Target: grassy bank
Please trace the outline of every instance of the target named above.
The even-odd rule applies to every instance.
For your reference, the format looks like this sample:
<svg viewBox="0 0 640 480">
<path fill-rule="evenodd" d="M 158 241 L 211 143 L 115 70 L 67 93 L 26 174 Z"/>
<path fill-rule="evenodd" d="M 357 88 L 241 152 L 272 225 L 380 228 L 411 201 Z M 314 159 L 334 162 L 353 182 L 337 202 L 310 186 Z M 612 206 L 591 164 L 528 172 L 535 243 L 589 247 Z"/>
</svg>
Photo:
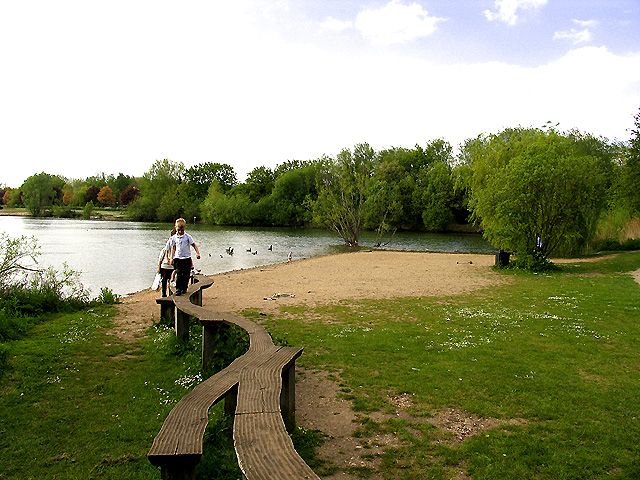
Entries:
<svg viewBox="0 0 640 480">
<path fill-rule="evenodd" d="M 510 284 L 466 296 L 388 301 L 362 301 L 312 309 L 293 308 L 269 322 L 269 329 L 295 345 L 305 345 L 305 353 L 300 361 L 305 367 L 333 371 L 359 415 L 361 444 L 366 449 L 374 435 L 390 435 L 395 439 L 382 455 L 372 454 L 368 466 L 351 469 L 365 478 L 375 470 L 385 478 L 415 479 L 419 478 L 532 479 L 640 478 L 640 288 L 626 272 L 640 268 L 640 253 L 627 253 L 606 261 L 566 266 L 562 272 L 540 275 L 504 272 L 514 280 Z M 452 408 L 462 416 L 492 420 L 493 428 L 477 432 L 463 442 L 428 421 Z M 408 404 L 403 416 L 397 417 L 394 399 L 401 398 Z"/>
<path fill-rule="evenodd" d="M 509 284 L 455 297 L 347 302 L 320 308 L 290 308 L 266 321 L 276 338 L 306 348 L 298 362 L 307 368 L 331 371 L 358 414 L 357 440 L 368 454 L 366 466 L 351 467 L 350 472 L 362 478 L 415 479 L 583 479 L 600 478 L 629 479 L 640 478 L 640 288 L 627 273 L 640 267 L 640 253 L 621 253 L 608 260 L 564 266 L 562 271 L 535 275 L 504 270 Z M 7 353 L 9 369 L 0 376 L 0 479 L 159 479 L 159 471 L 147 462 L 146 453 L 171 407 L 200 379 L 197 329 L 188 348 L 179 346 L 168 328 L 153 328 L 145 338 L 125 343 L 112 333 L 114 307 L 102 306 L 85 311 L 52 316 L 32 327 L 25 338 L 0 344 Z M 214 478 L 238 479 L 228 435 L 229 425 L 216 407 L 207 436 L 210 443 L 204 466 L 217 469 Z M 448 409 L 473 419 L 484 418 L 490 426 L 460 440 L 430 421 Z M 372 446 L 379 435 L 391 438 L 381 455 Z M 398 397 L 403 399 L 401 416 L 396 415 Z"/>
<path fill-rule="evenodd" d="M 27 337 L 4 345 L 8 353 L 9 367 L 0 380 L 0 479 L 159 479 L 159 471 L 148 462 L 146 454 L 165 417 L 175 403 L 200 380 L 197 339 L 187 348 L 178 346 L 171 330 L 164 328 L 151 329 L 149 338 L 132 343 L 120 340 L 110 332 L 114 307 L 99 307 L 82 312 L 52 316 L 33 327 Z M 216 408 L 212 415 L 212 431 L 227 431 L 220 410 Z M 217 440 L 227 441 L 228 436 L 218 436 Z M 230 471 L 237 472 L 237 467 L 232 463 Z"/>
</svg>

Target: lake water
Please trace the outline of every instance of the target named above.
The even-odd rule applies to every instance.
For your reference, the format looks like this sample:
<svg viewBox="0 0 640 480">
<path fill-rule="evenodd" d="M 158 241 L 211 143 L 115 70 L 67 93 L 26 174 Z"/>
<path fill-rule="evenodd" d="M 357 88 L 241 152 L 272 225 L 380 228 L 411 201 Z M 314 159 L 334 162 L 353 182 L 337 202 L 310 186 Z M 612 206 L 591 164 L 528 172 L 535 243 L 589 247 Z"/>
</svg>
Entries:
<svg viewBox="0 0 640 480">
<path fill-rule="evenodd" d="M 118 221 L 51 219 L 11 216 L 0 216 L 0 231 L 12 237 L 31 236 L 36 238 L 41 250 L 40 264 L 62 270 L 63 261 L 81 274 L 81 281 L 95 296 L 102 287 L 108 287 L 115 293 L 123 295 L 149 288 L 155 274 L 155 268 L 159 252 L 168 238 L 172 225 L 166 224 Z M 192 234 L 201 251 L 202 258 L 193 262 L 206 275 L 285 262 L 290 251 L 293 260 L 346 251 L 339 238 L 330 232 L 322 230 L 272 228 L 268 229 L 215 227 L 204 225 L 187 225 L 187 232 Z M 465 234 L 400 233 L 393 236 L 384 249 L 397 250 L 448 252 L 472 252 L 493 253 L 494 249 L 479 235 Z M 373 246 L 375 236 L 365 234 L 361 241 L 361 246 Z M 229 256 L 224 250 L 233 246 L 234 254 Z"/>
</svg>

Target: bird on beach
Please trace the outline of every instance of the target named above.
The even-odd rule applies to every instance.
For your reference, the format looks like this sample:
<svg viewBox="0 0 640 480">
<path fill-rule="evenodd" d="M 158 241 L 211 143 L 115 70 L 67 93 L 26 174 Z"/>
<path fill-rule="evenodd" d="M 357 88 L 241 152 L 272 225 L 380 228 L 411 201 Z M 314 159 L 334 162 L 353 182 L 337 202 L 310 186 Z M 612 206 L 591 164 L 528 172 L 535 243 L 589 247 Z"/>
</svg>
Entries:
<svg viewBox="0 0 640 480">
<path fill-rule="evenodd" d="M 256 250 L 252 252 L 253 255 L 257 255 L 258 251 L 257 253 L 257 250 Z"/>
<path fill-rule="evenodd" d="M 249 252 L 253 251 L 252 250 L 250 246 L 246 251 Z"/>
<path fill-rule="evenodd" d="M 268 248 L 269 251 L 272 251 L 273 249 L 273 245 L 270 245 Z"/>
</svg>

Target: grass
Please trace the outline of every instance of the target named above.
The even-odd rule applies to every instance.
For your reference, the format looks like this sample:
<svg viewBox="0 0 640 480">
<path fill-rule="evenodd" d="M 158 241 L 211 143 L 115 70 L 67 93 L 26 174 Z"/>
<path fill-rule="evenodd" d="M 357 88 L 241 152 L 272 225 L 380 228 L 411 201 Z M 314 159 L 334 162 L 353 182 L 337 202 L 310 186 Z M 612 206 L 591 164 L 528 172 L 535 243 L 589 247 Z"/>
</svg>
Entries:
<svg viewBox="0 0 640 480">
<path fill-rule="evenodd" d="M 297 361 L 305 367 L 327 370 L 340 380 L 342 394 L 351 401 L 360 421 L 355 435 L 370 454 L 370 465 L 349 470 L 359 478 L 417 479 L 471 478 L 476 479 L 632 479 L 640 477 L 640 322 L 640 288 L 626 272 L 640 268 L 640 252 L 624 252 L 602 262 L 565 265 L 561 271 L 535 275 L 514 271 L 500 271 L 511 280 L 508 284 L 461 296 L 415 299 L 357 301 L 315 308 L 289 308 L 265 321 L 279 343 L 304 346 L 305 354 Z M 126 343 L 111 334 L 113 307 L 103 306 L 82 312 L 56 315 L 30 326 L 27 338 L 0 343 L 0 351 L 10 366 L 0 379 L 0 479 L 158 479 L 159 472 L 145 456 L 163 421 L 174 404 L 200 380 L 197 330 L 193 329 L 189 346 L 178 344 L 170 329 L 154 327 L 146 338 Z M 201 477 L 239 479 L 229 433 L 230 424 L 217 405 L 211 412 Z M 460 443 L 426 420 L 449 408 L 500 422 Z M 322 442 L 322 433 L 299 431 L 293 436 L 304 455 L 319 471 L 330 473 L 340 469 L 314 457 L 314 446 Z M 392 397 L 404 394 L 411 400 L 407 416 L 396 417 Z M 396 439 L 379 455 L 369 448 L 376 435 L 390 435 Z"/>
<path fill-rule="evenodd" d="M 621 254 L 607 261 L 566 266 L 563 271 L 537 275 L 503 271 L 514 279 L 509 285 L 488 289 L 467 296 L 346 303 L 315 309 L 292 308 L 269 321 L 268 328 L 294 345 L 305 345 L 305 355 L 299 360 L 305 367 L 336 371 L 363 423 L 357 435 L 394 432 L 400 446 L 389 448 L 379 459 L 379 472 L 385 478 L 449 478 L 461 471 L 475 479 L 534 479 L 636 478 L 640 477 L 640 362 L 637 350 L 640 343 L 640 288 L 626 272 L 640 268 L 640 253 Z M 448 407 L 482 417 L 500 419 L 502 425 L 457 444 L 424 420 Z M 412 400 L 409 420 L 372 421 L 372 412 L 395 412 L 391 396 L 407 393 Z"/>
<path fill-rule="evenodd" d="M 172 330 L 165 328 L 152 328 L 147 339 L 133 343 L 123 342 L 111 334 L 113 307 L 105 306 L 78 313 L 56 315 L 33 327 L 26 338 L 1 345 L 8 353 L 10 369 L 0 378 L 0 461 L 4 467 L 0 470 L 0 479 L 159 479 L 160 471 L 148 462 L 146 455 L 165 417 L 176 402 L 202 378 L 199 370 L 198 331 L 194 329 L 190 346 L 186 348 L 176 343 Z M 210 413 L 210 427 L 207 440 L 211 450 L 233 451 L 227 439 L 209 433 L 224 431 L 226 423 L 219 407 Z M 230 478 L 238 478 L 237 464 L 232 456 L 232 466 L 222 465 Z"/>
</svg>

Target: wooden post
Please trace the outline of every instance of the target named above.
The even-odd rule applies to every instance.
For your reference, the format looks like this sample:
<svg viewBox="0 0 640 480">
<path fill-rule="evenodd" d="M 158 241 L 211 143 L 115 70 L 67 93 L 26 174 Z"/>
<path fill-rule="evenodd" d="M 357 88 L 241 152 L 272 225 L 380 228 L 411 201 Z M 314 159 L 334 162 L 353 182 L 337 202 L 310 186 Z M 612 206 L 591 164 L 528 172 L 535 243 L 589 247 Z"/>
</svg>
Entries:
<svg viewBox="0 0 640 480">
<path fill-rule="evenodd" d="M 182 461 L 174 459 L 169 463 L 166 463 L 161 466 L 161 480 L 195 480 L 196 477 L 195 472 L 195 468 L 200 458 L 195 459 L 189 458 Z"/>
<path fill-rule="evenodd" d="M 282 372 L 282 387 L 280 399 L 280 406 L 284 422 L 288 432 L 291 433 L 295 430 L 295 360 L 290 365 L 284 368 Z"/>
<path fill-rule="evenodd" d="M 170 325 L 175 323 L 175 305 L 171 302 L 161 302 L 160 305 L 160 323 L 166 323 Z"/>
<path fill-rule="evenodd" d="M 228 391 L 224 398 L 224 408 L 225 414 L 232 416 L 235 415 L 237 405 L 238 385 L 236 384 L 233 388 Z"/>
<path fill-rule="evenodd" d="M 210 368 L 215 351 L 217 334 L 221 325 L 217 323 L 209 322 L 203 322 L 202 347 L 202 367 L 205 372 Z"/>
<path fill-rule="evenodd" d="M 189 338 L 189 324 L 190 316 L 178 308 L 176 314 L 175 322 L 175 326 L 176 336 L 182 341 L 186 342 Z"/>
</svg>

